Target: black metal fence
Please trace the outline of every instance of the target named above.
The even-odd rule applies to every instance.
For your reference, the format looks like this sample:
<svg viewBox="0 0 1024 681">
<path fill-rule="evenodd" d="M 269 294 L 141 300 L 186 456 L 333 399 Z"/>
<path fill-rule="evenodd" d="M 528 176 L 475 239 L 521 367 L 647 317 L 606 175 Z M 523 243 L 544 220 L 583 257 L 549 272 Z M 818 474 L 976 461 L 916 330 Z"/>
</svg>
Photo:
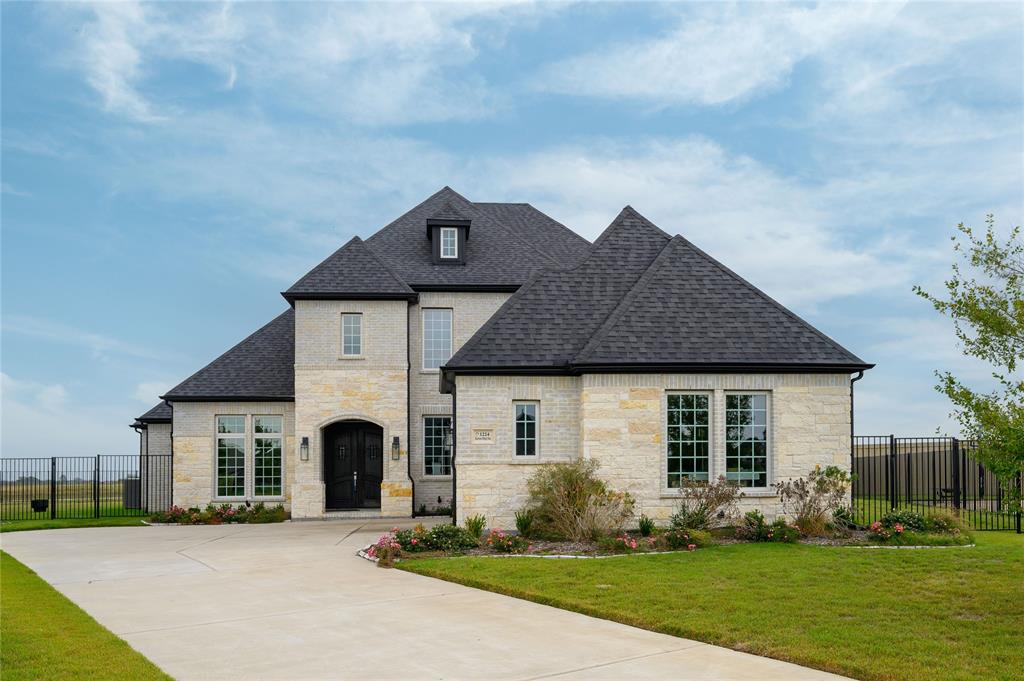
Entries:
<svg viewBox="0 0 1024 681">
<path fill-rule="evenodd" d="M 106 517 L 111 516 L 142 516 L 169 508 L 172 498 L 172 457 L 168 455 L 99 455 L 91 457 L 0 458 L 0 520 L 9 520 Z"/>
<path fill-rule="evenodd" d="M 924 437 L 898 438 L 891 436 L 854 436 L 852 452 L 852 472 L 855 477 L 852 488 L 852 502 L 858 520 L 866 525 L 889 511 L 904 509 L 925 513 L 931 509 L 942 508 L 956 512 L 976 530 L 1015 530 L 1021 532 L 1021 509 L 1019 503 L 1012 505 L 1001 482 L 976 459 L 976 445 L 973 441 L 942 437 Z M 1020 490 L 1021 480 L 1019 474 L 1015 484 Z"/>
</svg>

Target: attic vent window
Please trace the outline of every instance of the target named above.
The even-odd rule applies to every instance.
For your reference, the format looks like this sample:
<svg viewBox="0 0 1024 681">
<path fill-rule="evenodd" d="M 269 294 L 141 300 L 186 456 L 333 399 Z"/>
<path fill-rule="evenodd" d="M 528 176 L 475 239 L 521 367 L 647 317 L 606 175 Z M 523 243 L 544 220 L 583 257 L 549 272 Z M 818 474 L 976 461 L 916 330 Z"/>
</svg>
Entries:
<svg viewBox="0 0 1024 681">
<path fill-rule="evenodd" d="M 440 229 L 440 254 L 441 258 L 450 259 L 454 259 L 458 258 L 458 234 L 456 228 L 448 227 L 444 227 Z"/>
</svg>

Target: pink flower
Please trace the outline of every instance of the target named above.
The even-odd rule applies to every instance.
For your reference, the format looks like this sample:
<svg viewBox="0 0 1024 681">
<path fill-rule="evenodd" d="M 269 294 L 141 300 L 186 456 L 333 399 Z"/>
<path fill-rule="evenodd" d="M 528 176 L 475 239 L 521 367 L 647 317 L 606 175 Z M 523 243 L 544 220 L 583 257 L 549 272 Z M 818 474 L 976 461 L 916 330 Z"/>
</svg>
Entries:
<svg viewBox="0 0 1024 681">
<path fill-rule="evenodd" d="M 904 530 L 903 524 L 897 523 L 894 526 L 894 530 L 898 533 L 902 533 Z"/>
<path fill-rule="evenodd" d="M 698 547 L 694 544 L 688 544 L 687 546 L 687 550 L 689 551 L 693 551 Z"/>
<path fill-rule="evenodd" d="M 411 541 L 411 544 L 415 545 L 418 544 L 418 540 L 415 538 L 414 537 Z"/>
</svg>

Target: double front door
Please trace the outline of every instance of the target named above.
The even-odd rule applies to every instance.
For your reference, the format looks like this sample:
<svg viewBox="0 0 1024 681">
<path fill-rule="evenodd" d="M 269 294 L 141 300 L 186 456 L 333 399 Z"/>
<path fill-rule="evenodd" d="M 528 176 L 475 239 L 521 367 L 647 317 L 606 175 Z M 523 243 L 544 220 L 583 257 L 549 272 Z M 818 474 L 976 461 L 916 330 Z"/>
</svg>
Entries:
<svg viewBox="0 0 1024 681">
<path fill-rule="evenodd" d="M 380 508 L 380 487 L 383 476 L 383 432 L 381 427 L 364 421 L 343 421 L 328 426 L 323 433 L 324 478 L 327 510 L 371 508 Z"/>
</svg>

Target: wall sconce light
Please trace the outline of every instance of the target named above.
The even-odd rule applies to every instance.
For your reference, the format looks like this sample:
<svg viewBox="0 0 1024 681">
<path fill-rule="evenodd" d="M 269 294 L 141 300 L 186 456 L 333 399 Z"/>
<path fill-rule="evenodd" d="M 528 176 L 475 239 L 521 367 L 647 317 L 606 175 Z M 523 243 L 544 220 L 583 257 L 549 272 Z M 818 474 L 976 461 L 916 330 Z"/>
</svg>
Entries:
<svg viewBox="0 0 1024 681">
<path fill-rule="evenodd" d="M 309 461 L 309 438 L 304 436 L 301 440 L 300 449 L 300 459 L 303 461 Z"/>
<path fill-rule="evenodd" d="M 391 456 L 392 460 L 397 461 L 400 459 L 400 443 L 399 436 L 394 436 L 392 441 L 391 448 Z"/>
</svg>

